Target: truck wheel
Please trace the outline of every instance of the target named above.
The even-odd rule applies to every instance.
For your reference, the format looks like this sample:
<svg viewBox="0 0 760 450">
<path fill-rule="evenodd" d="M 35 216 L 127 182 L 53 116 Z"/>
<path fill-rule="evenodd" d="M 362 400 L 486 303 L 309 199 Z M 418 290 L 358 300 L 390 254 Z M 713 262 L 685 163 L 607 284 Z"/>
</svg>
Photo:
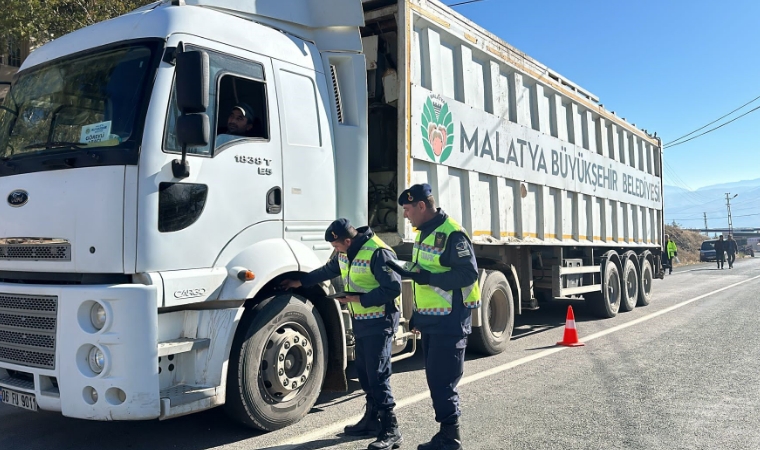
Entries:
<svg viewBox="0 0 760 450">
<path fill-rule="evenodd" d="M 623 311 L 630 311 L 634 309 L 638 300 L 638 294 L 640 287 L 640 280 L 634 263 L 631 258 L 626 258 L 623 268 L 622 285 L 622 300 L 619 308 Z"/>
<path fill-rule="evenodd" d="M 611 259 L 607 259 L 603 277 L 601 291 L 587 294 L 585 300 L 589 306 L 593 314 L 603 318 L 612 318 L 616 316 L 620 307 L 622 295 L 621 288 L 620 275 L 617 266 Z"/>
<path fill-rule="evenodd" d="M 513 298 L 510 286 L 503 272 L 488 270 L 486 278 L 481 289 L 481 304 L 480 308 L 482 316 L 481 327 L 473 327 L 469 341 L 471 348 L 476 352 L 488 355 L 495 355 L 503 352 L 508 344 L 512 334 L 514 323 L 514 313 Z"/>
<path fill-rule="evenodd" d="M 638 306 L 647 306 L 651 302 L 652 296 L 652 290 L 653 272 L 651 263 L 649 259 L 645 258 L 642 261 L 641 268 L 640 285 L 638 295 Z"/>
<path fill-rule="evenodd" d="M 227 382 L 227 392 L 225 408 L 229 416 L 249 427 L 264 431 L 273 431 L 297 422 L 307 414 L 316 402 L 325 376 L 327 356 L 326 334 L 323 323 L 316 309 L 310 302 L 298 296 L 288 294 L 272 298 L 256 315 L 246 313 L 241 323 L 231 351 Z"/>
</svg>

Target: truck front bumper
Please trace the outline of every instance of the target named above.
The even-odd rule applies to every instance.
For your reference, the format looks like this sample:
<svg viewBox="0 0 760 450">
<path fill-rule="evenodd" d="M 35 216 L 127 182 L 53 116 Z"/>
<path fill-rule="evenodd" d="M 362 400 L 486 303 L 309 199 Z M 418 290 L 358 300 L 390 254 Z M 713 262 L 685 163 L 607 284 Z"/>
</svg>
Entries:
<svg viewBox="0 0 760 450">
<path fill-rule="evenodd" d="M 64 286 L 0 283 L 0 387 L 34 396 L 39 409 L 61 412 L 64 416 L 94 420 L 137 420 L 158 418 L 160 411 L 157 345 L 157 291 L 154 286 L 134 285 L 93 285 Z M 96 305 L 102 306 L 99 317 L 105 323 L 98 330 L 91 314 Z"/>
</svg>

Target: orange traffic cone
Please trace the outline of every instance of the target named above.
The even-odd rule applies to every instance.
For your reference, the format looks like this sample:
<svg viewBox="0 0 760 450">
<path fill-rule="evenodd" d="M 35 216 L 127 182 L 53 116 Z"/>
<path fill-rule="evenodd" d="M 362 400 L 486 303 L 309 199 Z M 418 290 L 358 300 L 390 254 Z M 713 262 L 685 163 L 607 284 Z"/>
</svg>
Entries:
<svg viewBox="0 0 760 450">
<path fill-rule="evenodd" d="M 563 340 L 557 343 L 557 345 L 569 346 L 573 347 L 578 346 L 584 346 L 585 344 L 579 341 L 579 340 L 575 324 L 575 320 L 573 311 L 572 306 L 568 306 L 568 309 L 564 334 Z"/>
</svg>

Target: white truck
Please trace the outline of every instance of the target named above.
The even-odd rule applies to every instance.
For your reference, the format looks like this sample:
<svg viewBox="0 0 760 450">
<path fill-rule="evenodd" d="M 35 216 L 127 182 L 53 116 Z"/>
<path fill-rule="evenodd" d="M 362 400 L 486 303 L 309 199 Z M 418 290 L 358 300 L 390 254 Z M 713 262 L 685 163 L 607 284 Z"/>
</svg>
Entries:
<svg viewBox="0 0 760 450">
<path fill-rule="evenodd" d="M 34 51 L 18 73 L 0 113 L 0 207 L 0 385 L 3 402 L 27 409 L 57 411 L 68 417 L 97 420 L 166 419 L 223 405 L 234 419 L 257 429 L 274 430 L 298 421 L 311 409 L 321 391 L 347 389 L 345 368 L 354 355 L 349 313 L 327 296 L 341 281 L 285 294 L 277 289 L 282 278 L 316 269 L 331 257 L 331 246 L 322 239 L 325 227 L 338 216 L 371 226 L 406 259 L 416 234 L 396 206 L 396 194 L 413 183 L 430 182 L 438 203 L 469 230 L 478 256 L 483 303 L 475 313 L 471 347 L 487 354 L 501 353 L 512 335 L 514 315 L 556 298 L 583 298 L 599 316 L 608 317 L 650 302 L 653 279 L 661 273 L 662 195 L 662 147 L 659 140 L 603 108 L 596 97 L 434 0 L 166 0 L 64 36 Z M 246 136 L 226 136 L 229 112 L 241 102 L 248 105 L 251 128 Z M 393 347 L 397 360 L 413 353 L 417 342 L 403 319 Z M 403 317 L 408 320 L 414 307 L 409 283 L 403 283 Z"/>
</svg>

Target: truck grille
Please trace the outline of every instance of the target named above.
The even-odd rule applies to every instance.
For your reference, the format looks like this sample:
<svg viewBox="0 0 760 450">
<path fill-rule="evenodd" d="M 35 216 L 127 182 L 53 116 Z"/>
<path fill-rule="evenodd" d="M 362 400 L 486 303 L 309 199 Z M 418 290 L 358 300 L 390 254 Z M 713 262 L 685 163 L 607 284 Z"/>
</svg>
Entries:
<svg viewBox="0 0 760 450">
<path fill-rule="evenodd" d="M 18 260 L 37 261 L 42 260 L 67 261 L 71 261 L 71 249 L 70 244 L 44 244 L 40 245 L 18 244 L 0 244 L 0 260 Z"/>
<path fill-rule="evenodd" d="M 57 308 L 58 298 L 54 296 L 36 296 L 0 293 L 0 361 L 34 367 L 49 369 L 55 369 L 55 340 L 57 324 Z"/>
</svg>

